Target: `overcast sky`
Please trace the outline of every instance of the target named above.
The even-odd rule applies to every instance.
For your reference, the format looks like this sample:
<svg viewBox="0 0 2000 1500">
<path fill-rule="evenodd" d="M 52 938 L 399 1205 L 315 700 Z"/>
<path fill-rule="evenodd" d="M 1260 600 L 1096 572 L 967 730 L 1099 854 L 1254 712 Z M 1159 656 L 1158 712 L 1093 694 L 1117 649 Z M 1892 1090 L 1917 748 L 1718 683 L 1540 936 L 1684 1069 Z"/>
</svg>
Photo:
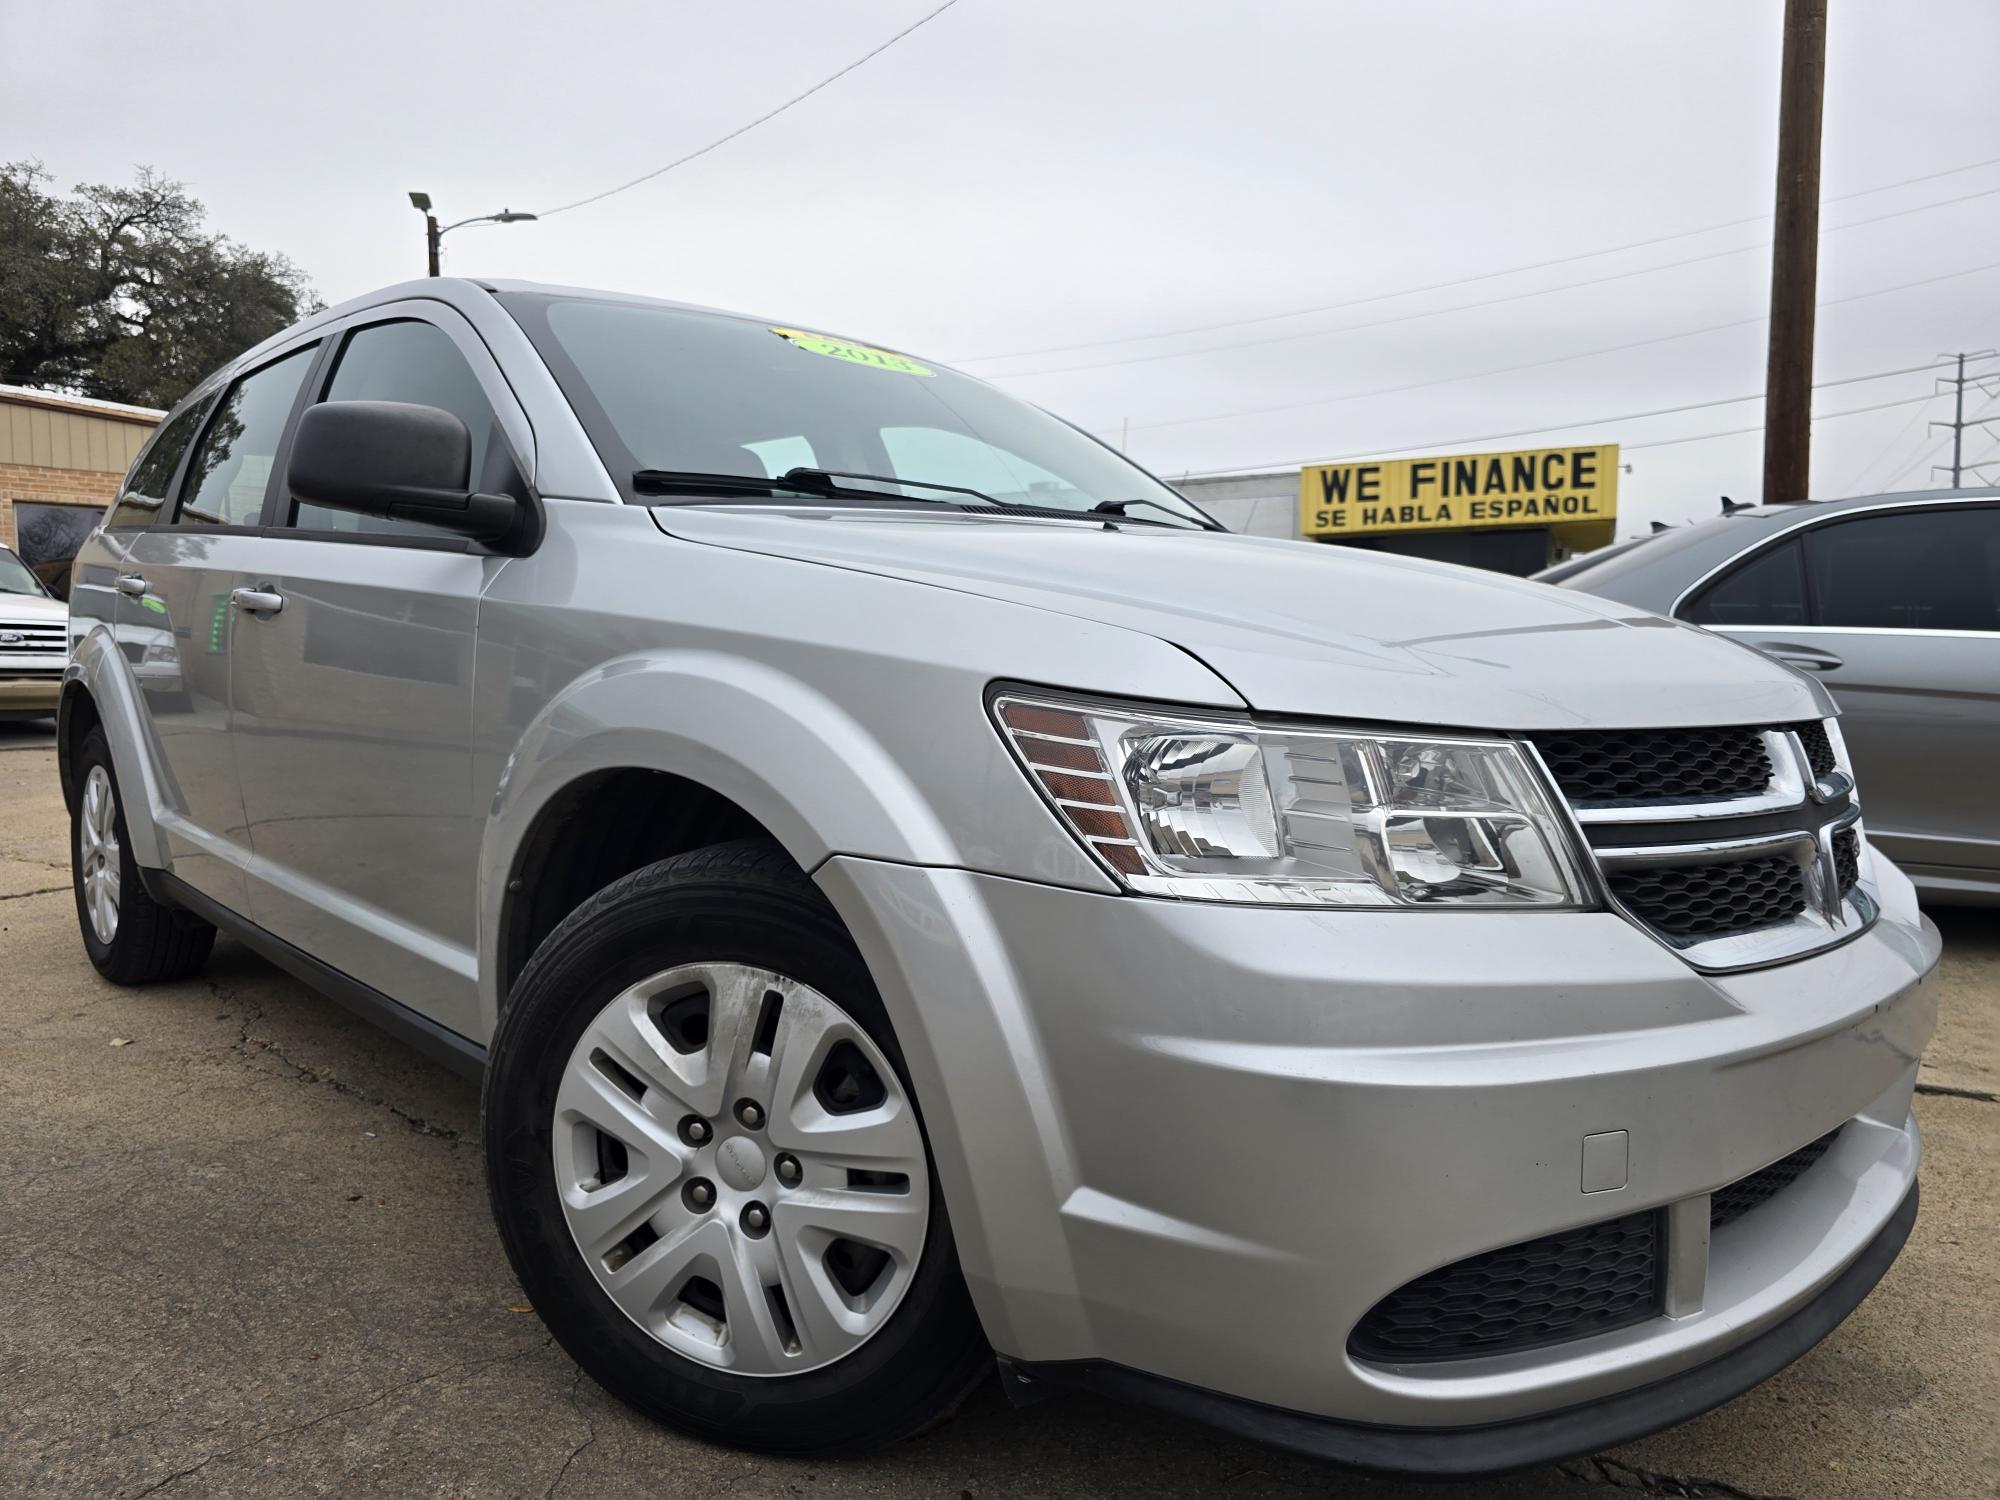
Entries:
<svg viewBox="0 0 2000 1500">
<path fill-rule="evenodd" d="M 762 313 L 959 363 L 1104 434 L 1163 475 L 1364 454 L 1618 440 L 1629 448 L 1621 530 L 1713 511 L 1718 493 L 1758 494 L 1759 435 L 1639 447 L 1758 423 L 1757 401 L 1653 418 L 1597 420 L 1755 393 L 1763 380 L 1767 274 L 1779 70 L 1781 0 L 1225 3 L 1174 0 L 963 0 L 779 118 L 648 184 L 540 223 L 463 229 L 446 240 L 446 272 L 610 287 Z M 428 190 L 445 220 L 501 209 L 543 210 L 629 179 L 717 138 L 839 69 L 934 8 L 938 0 L 778 0 L 774 3 L 156 3 L 0 0 L 0 156 L 40 158 L 59 182 L 122 180 L 147 163 L 191 185 L 220 231 L 295 259 L 330 303 L 423 271 L 422 223 L 405 193 Z M 1993 0 L 1831 0 L 1824 161 L 1822 303 L 1817 358 L 1821 382 L 1922 364 L 1941 351 L 2000 346 L 2000 159 L 2000 127 L 2000 5 Z M 1816 423 L 1815 493 L 1918 487 L 1942 444 L 1943 399 Z M 1923 372 L 1821 390 L 1819 413 L 1909 400 L 1931 388 Z M 1748 218 L 1734 227 L 1417 295 L 1387 295 Z M 1485 437 L 1566 422 L 1529 438 Z"/>
</svg>

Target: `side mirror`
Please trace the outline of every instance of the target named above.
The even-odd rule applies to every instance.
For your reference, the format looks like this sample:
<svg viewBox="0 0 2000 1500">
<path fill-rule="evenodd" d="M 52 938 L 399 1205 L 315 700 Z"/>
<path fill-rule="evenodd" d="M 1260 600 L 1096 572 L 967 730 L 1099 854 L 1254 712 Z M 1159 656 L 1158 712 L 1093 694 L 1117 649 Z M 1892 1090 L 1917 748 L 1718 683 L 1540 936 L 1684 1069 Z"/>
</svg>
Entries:
<svg viewBox="0 0 2000 1500">
<path fill-rule="evenodd" d="M 305 503 L 377 517 L 425 523 L 482 541 L 502 551 L 525 554 L 541 538 L 538 507 L 511 496 L 479 493 L 469 490 L 471 442 L 466 426 L 452 413 L 426 405 L 375 401 L 336 401 L 317 404 L 305 410 L 294 437 L 286 476 L 291 493 Z"/>
</svg>

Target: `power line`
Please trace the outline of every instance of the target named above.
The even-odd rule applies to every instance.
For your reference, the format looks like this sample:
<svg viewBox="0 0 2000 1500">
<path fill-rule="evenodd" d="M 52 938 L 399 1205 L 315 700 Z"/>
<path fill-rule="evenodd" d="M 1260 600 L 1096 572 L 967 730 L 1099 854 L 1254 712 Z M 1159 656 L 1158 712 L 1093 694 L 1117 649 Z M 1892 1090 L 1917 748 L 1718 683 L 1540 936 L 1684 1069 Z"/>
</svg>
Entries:
<svg viewBox="0 0 2000 1500">
<path fill-rule="evenodd" d="M 1766 241 L 1542 288 L 1532 289 L 1448 307 L 1420 310 L 1334 328 L 1303 331 L 1188 350 L 1169 351 L 1034 370 L 1004 372 L 986 378 L 1003 381 L 1193 357 L 1334 336 L 1557 294 L 1726 258 L 1768 248 L 1772 242 Z M 1826 233 L 1849 229 L 2000 194 L 2000 186 L 1954 198 L 1906 208 L 1829 227 Z"/>
<path fill-rule="evenodd" d="M 1650 441 L 1636 444 L 1620 444 L 1621 453 L 1701 441 L 1764 431 L 1764 423 L 1752 426 Z M 1811 420 L 1815 422 L 1908 406 L 1933 400 L 1933 394 L 1824 413 L 1814 413 Z"/>
<path fill-rule="evenodd" d="M 1489 442 L 1679 414 L 1762 399 L 1762 391 L 1737 397 L 1716 399 L 1670 407 L 1551 423 L 1534 427 L 1399 446 L 1391 450 L 1374 449 L 1298 462 L 1301 467 L 1308 463 L 1338 463 L 1402 452 L 1426 452 L 1474 443 Z M 1945 362 L 1845 377 L 1820 383 L 1813 389 L 1825 389 L 1950 367 Z M 1200 471 L 1189 471 L 1184 477 L 1196 478 L 1214 475 L 1295 467 L 1290 463 Z M 1933 394 L 1825 415 L 1842 416 L 1933 399 Z M 1636 449 L 1698 439 L 1691 437 L 1620 446 Z M 1734 435 L 1738 431 L 1760 431 L 1762 426 L 1698 435 L 1702 437 Z"/>
<path fill-rule="evenodd" d="M 955 5 L 959 0 L 946 0 L 940 5 L 849 64 L 750 122 L 667 164 L 619 185 L 554 208 L 538 211 L 538 217 L 542 219 L 599 201 L 649 181 L 705 155 L 780 115 L 866 63 Z"/>
<path fill-rule="evenodd" d="M 1768 313 L 1706 326 L 1518 364 L 1291 403 L 1131 424 L 1130 431 L 1145 431 L 1298 410 L 1411 391 L 1557 365 L 1767 322 Z M 1935 284 L 2000 268 L 2000 260 L 1957 271 L 1838 298 L 1821 300 L 1817 306 L 1829 307 Z"/>
<path fill-rule="evenodd" d="M 1772 219 L 1769 212 L 1621 244 L 1449 280 L 1307 308 L 1166 330 L 1162 332 L 956 359 L 952 363 L 975 364 L 1047 354 L 1067 353 L 1125 343 L 1149 341 L 1331 312 L 1422 293 L 1433 292 L 1653 246 Z M 1847 201 L 2000 164 L 1999 157 L 1824 199 L 1826 205 Z"/>
</svg>

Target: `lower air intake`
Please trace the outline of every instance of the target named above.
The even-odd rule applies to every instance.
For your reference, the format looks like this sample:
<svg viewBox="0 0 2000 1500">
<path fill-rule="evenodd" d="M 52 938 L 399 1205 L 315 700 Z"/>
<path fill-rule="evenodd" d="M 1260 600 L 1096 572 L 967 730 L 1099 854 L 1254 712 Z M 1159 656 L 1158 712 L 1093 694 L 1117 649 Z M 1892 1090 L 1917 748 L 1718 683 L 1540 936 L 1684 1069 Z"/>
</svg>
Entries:
<svg viewBox="0 0 2000 1500">
<path fill-rule="evenodd" d="M 1404 1363 L 1458 1359 L 1533 1349 L 1633 1325 L 1658 1315 L 1661 1304 L 1661 1214 L 1649 1211 L 1563 1232 L 1468 1258 L 1411 1282 L 1378 1303 L 1356 1326 L 1347 1346 L 1355 1358 L 1378 1363 Z"/>
</svg>

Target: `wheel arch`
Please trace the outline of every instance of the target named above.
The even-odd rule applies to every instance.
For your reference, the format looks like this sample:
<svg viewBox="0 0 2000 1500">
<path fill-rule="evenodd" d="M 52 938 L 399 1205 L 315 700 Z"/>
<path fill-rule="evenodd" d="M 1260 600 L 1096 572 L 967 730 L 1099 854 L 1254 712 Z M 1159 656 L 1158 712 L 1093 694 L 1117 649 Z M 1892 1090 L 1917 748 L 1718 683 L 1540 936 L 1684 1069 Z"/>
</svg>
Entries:
<svg viewBox="0 0 2000 1500">
<path fill-rule="evenodd" d="M 489 1036 L 527 957 L 564 915 L 605 884 L 646 863 L 729 838 L 768 837 L 810 875 L 833 853 L 856 853 L 922 864 L 955 864 L 955 848 L 941 823 L 887 750 L 848 713 L 808 683 L 766 665 L 714 653 L 664 652 L 612 660 L 583 676 L 543 706 L 519 734 L 502 770 L 483 838 L 480 877 L 481 1000 Z"/>
<path fill-rule="evenodd" d="M 83 740 L 92 728 L 102 728 L 110 751 L 132 856 L 143 868 L 164 869 L 170 864 L 155 820 L 157 810 L 168 804 L 164 786 L 155 770 L 162 764 L 151 752 L 146 739 L 147 729 L 135 687 L 108 630 L 99 627 L 76 640 L 58 701 L 57 736 L 59 776 L 67 808 L 75 806 L 74 760 Z"/>
</svg>

